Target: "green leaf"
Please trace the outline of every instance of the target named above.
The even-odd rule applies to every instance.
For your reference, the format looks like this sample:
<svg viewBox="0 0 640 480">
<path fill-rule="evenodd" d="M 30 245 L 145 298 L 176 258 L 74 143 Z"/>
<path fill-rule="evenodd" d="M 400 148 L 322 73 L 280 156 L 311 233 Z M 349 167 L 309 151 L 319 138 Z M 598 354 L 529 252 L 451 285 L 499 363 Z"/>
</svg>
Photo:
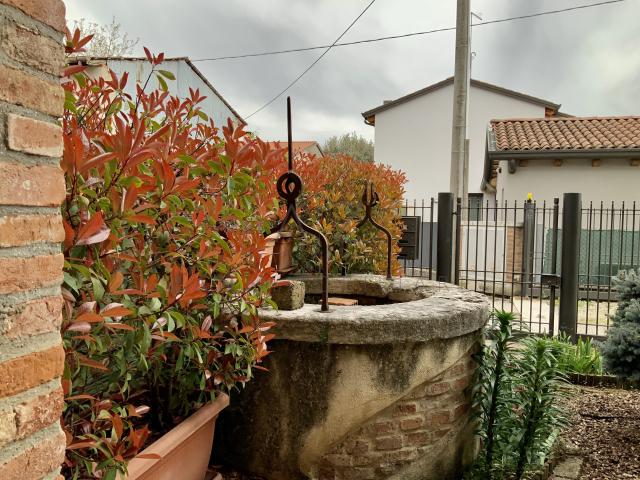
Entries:
<svg viewBox="0 0 640 480">
<path fill-rule="evenodd" d="M 96 278 L 97 277 L 92 277 L 91 280 L 93 288 L 94 297 L 96 301 L 98 301 L 102 300 L 103 296 L 104 296 L 105 290 L 104 286 L 100 279 Z"/>
<path fill-rule="evenodd" d="M 168 91 L 168 87 L 166 82 L 162 76 L 158 75 L 156 75 L 157 78 L 159 83 L 160 89 L 165 92 Z"/>
<path fill-rule="evenodd" d="M 171 72 L 166 70 L 158 70 L 158 73 L 164 77 L 170 80 L 174 80 L 176 79 L 175 75 Z"/>
</svg>

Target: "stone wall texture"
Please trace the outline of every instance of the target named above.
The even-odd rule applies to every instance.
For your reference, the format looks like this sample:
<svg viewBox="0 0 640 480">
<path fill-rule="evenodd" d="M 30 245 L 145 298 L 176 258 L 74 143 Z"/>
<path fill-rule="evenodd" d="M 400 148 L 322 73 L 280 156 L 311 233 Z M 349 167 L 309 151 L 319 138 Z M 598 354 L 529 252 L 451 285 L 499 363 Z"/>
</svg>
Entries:
<svg viewBox="0 0 640 480">
<path fill-rule="evenodd" d="M 442 462 L 462 462 L 461 441 L 456 441 L 456 437 L 467 435 L 469 426 L 467 414 L 471 408 L 470 383 L 476 366 L 470 352 L 444 372 L 414 389 L 407 395 L 378 414 L 355 432 L 350 434 L 322 459 L 318 473 L 319 480 L 377 480 L 415 477 L 411 469 L 422 470 L 424 463 L 438 464 L 434 457 L 441 457 Z M 459 455 L 444 455 L 442 451 L 443 444 L 460 450 Z M 443 465 L 444 470 L 452 470 L 448 465 Z M 430 476 L 441 474 L 435 470 Z"/>
<path fill-rule="evenodd" d="M 60 247 L 64 234 L 59 208 L 65 193 L 63 174 L 58 164 L 63 145 L 59 118 L 62 113 L 64 96 L 59 76 L 64 60 L 62 41 L 65 24 L 65 8 L 62 0 L 0 0 L 0 324 L 0 480 L 60 479 L 60 466 L 64 458 L 65 436 L 60 425 L 63 396 L 60 379 L 63 370 L 64 354 L 59 333 L 62 303 L 60 293 L 63 260 Z"/>
</svg>

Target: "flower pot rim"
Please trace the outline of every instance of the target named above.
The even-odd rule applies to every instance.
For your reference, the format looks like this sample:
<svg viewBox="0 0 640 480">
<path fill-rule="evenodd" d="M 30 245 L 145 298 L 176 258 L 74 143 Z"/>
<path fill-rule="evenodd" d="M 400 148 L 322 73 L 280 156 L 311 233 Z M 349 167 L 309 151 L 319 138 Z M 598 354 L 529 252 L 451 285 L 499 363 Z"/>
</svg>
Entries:
<svg viewBox="0 0 640 480">
<path fill-rule="evenodd" d="M 154 463 L 159 462 L 179 445 L 198 431 L 209 422 L 217 417 L 220 412 L 229 405 L 229 396 L 221 392 L 214 401 L 206 404 L 201 407 L 194 413 L 160 437 L 160 438 L 139 453 L 138 455 L 158 454 L 161 458 L 157 459 L 148 459 L 135 457 L 129 461 L 127 468 L 127 478 L 134 478 L 150 468 Z"/>
</svg>

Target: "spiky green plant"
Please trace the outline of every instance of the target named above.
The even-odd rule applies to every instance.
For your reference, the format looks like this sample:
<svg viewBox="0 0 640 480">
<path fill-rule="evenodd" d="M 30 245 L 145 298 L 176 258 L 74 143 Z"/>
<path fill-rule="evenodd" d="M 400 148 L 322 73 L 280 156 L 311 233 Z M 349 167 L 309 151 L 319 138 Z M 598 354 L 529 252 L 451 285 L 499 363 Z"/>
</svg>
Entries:
<svg viewBox="0 0 640 480">
<path fill-rule="evenodd" d="M 515 479 L 520 480 L 527 471 L 538 469 L 543 466 L 561 426 L 565 423 L 565 418 L 559 405 L 559 398 L 563 396 L 564 378 L 558 367 L 558 361 L 554 354 L 549 339 L 529 337 L 521 341 L 520 347 L 514 353 L 514 364 L 512 408 L 515 415 L 510 416 L 512 433 L 511 438 L 513 449 L 517 454 L 515 465 Z"/>
<path fill-rule="evenodd" d="M 478 366 L 474 386 L 473 402 L 478 422 L 477 432 L 484 447 L 484 453 L 478 457 L 472 477 L 492 479 L 494 474 L 493 469 L 496 446 L 500 447 L 500 443 L 495 440 L 498 435 L 500 412 L 505 408 L 506 392 L 505 385 L 509 383 L 507 366 L 510 346 L 513 341 L 512 324 L 516 319 L 512 313 L 504 311 L 496 311 L 492 316 L 493 320 L 486 332 L 486 338 L 482 348 L 477 357 Z"/>
<path fill-rule="evenodd" d="M 494 313 L 492 322 L 486 332 L 486 340 L 477 358 L 478 366 L 474 389 L 473 405 L 477 421 L 477 433 L 481 441 L 481 451 L 466 478 L 477 480 L 521 479 L 525 475 L 540 468 L 548 457 L 564 419 L 559 405 L 563 392 L 564 377 L 559 368 L 552 341 L 546 338 L 529 336 L 516 341 L 512 333 L 513 314 L 499 311 Z"/>
</svg>

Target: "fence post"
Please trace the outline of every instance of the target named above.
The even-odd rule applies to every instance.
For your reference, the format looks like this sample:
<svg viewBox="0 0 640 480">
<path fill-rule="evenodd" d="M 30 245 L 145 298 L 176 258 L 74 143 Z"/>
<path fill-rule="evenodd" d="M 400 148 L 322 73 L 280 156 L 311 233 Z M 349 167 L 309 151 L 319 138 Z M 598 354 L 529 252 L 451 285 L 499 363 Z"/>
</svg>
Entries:
<svg viewBox="0 0 640 480">
<path fill-rule="evenodd" d="M 437 222 L 438 226 L 437 233 L 437 264 L 436 268 L 437 280 L 444 282 L 451 283 L 452 278 L 451 273 L 452 268 L 453 222 L 454 194 L 448 192 L 440 192 L 438 195 L 438 209 Z"/>
<path fill-rule="evenodd" d="M 523 241 L 522 270 L 523 274 L 522 285 L 523 296 L 528 296 L 532 294 L 532 287 L 533 257 L 535 233 L 535 204 L 529 199 L 524 205 Z"/>
<path fill-rule="evenodd" d="M 563 197 L 562 228 L 561 272 L 559 330 L 575 339 L 577 331 L 578 293 L 579 261 L 581 222 L 581 193 L 565 193 Z"/>
</svg>

